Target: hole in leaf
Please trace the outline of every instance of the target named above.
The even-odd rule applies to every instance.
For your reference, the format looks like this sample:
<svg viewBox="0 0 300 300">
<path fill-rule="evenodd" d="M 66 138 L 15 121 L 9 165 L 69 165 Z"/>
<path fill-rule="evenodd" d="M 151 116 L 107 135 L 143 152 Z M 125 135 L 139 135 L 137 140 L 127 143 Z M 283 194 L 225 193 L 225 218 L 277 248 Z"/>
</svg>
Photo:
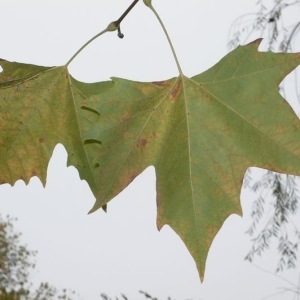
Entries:
<svg viewBox="0 0 300 300">
<path fill-rule="evenodd" d="M 102 145 L 102 142 L 98 140 L 92 139 L 88 139 L 84 141 L 85 146 L 86 145 L 90 144 L 94 144 L 94 143 Z"/>
<path fill-rule="evenodd" d="M 81 109 L 86 110 L 90 112 L 95 113 L 100 116 L 100 113 L 99 113 L 95 110 L 91 108 L 85 106 L 81 106 Z"/>
</svg>

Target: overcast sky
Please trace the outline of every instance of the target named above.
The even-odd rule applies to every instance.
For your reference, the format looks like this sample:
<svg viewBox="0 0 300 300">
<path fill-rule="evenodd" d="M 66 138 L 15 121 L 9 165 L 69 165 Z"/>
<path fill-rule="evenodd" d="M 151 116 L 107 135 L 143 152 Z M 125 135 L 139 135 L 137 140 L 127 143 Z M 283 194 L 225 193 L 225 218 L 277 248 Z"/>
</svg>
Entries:
<svg viewBox="0 0 300 300">
<path fill-rule="evenodd" d="M 75 289 L 85 300 L 98 299 L 101 291 L 113 296 L 122 292 L 135 299 L 142 298 L 137 292 L 143 290 L 162 298 L 169 296 L 177 299 L 230 300 L 252 300 L 259 299 L 277 292 L 279 287 L 287 286 L 286 282 L 259 270 L 243 260 L 250 246 L 249 237 L 244 234 L 250 221 L 237 215 L 230 216 L 215 239 L 208 256 L 204 283 L 200 284 L 194 261 L 177 235 L 167 225 L 158 233 L 156 227 L 155 184 L 155 172 L 153 166 L 146 169 L 128 188 L 109 203 L 107 215 L 100 210 L 90 215 L 86 214 L 95 202 L 86 182 L 80 181 L 75 167 L 66 168 L 67 153 L 60 144 L 55 150 L 49 165 L 47 184 L 45 190 L 37 178 L 33 178 L 27 187 L 19 180 L 13 188 L 6 184 L 0 187 L 0 201 L 1 213 L 18 217 L 17 228 L 23 232 L 23 240 L 33 249 L 38 250 L 37 269 L 33 275 L 34 282 L 47 281 L 58 287 Z M 0 0 L 1 7 L 0 24 L 1 31 L 0 44 L 0 57 L 8 60 L 50 66 L 63 64 L 90 38 L 119 17 L 132 0 Z M 141 0 L 121 25 L 125 37 L 121 41 L 115 33 L 110 33 L 96 40 L 73 61 L 69 68 L 72 75 L 79 80 L 87 82 L 106 80 L 113 76 L 142 81 L 161 80 L 179 75 L 166 40 L 158 22 Z M 228 52 L 226 47 L 229 29 L 234 19 L 244 13 L 255 11 L 256 0 L 212 0 L 208 1 L 190 0 L 153 0 L 153 4 L 163 20 L 169 32 L 185 75 L 190 76 L 203 72 Z M 276 258 L 268 254 L 256 263 L 271 271 L 275 270 Z M 249 214 L 253 195 L 242 194 L 241 201 L 245 215 Z M 298 283 L 297 270 L 283 275 Z M 292 293 L 285 296 L 275 296 L 271 299 L 293 299 Z"/>
</svg>

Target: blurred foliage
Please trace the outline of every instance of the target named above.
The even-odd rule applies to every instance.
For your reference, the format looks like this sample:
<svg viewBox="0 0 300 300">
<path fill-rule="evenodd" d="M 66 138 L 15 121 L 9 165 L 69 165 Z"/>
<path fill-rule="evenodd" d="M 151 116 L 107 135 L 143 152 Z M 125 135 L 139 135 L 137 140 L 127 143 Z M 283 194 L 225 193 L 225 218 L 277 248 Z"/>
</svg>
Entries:
<svg viewBox="0 0 300 300">
<path fill-rule="evenodd" d="M 118 297 L 111 298 L 111 297 L 104 293 L 101 293 L 100 295 L 102 300 L 129 300 L 129 298 L 125 295 L 123 294 L 122 293 L 120 298 Z M 143 295 L 148 300 L 159 300 L 159 298 L 155 297 L 144 291 L 141 291 L 140 289 L 139 293 Z M 170 297 L 168 297 L 167 300 L 172 300 L 172 298 Z"/>
<path fill-rule="evenodd" d="M 255 36 L 264 37 L 266 40 L 268 46 L 268 50 L 285 52 L 289 52 L 293 50 L 293 45 L 300 40 L 300 0 L 274 0 L 270 1 L 264 0 L 260 0 L 256 2 L 258 8 L 257 12 L 244 14 L 236 19 L 232 24 L 229 35 L 229 41 L 228 45 L 230 49 L 236 48 L 239 44 L 243 44 L 247 42 Z"/>
<path fill-rule="evenodd" d="M 277 239 L 277 248 L 279 255 L 279 259 L 276 270 L 277 272 L 282 270 L 296 267 L 298 245 L 300 238 L 300 233 L 293 221 L 293 217 L 298 212 L 299 200 L 299 192 L 297 186 L 297 178 L 293 176 L 281 174 L 269 171 L 266 171 L 258 180 L 252 180 L 251 186 L 248 182 L 248 187 L 254 191 L 257 192 L 258 196 L 253 203 L 251 213 L 252 223 L 246 232 L 253 238 L 253 245 L 245 258 L 252 262 L 256 254 L 261 256 L 264 251 L 269 248 L 273 239 Z M 247 177 L 251 176 L 249 170 Z"/>
<path fill-rule="evenodd" d="M 42 282 L 38 287 L 34 289 L 30 280 L 31 271 L 36 267 L 35 260 L 38 251 L 29 250 L 27 246 L 21 243 L 21 233 L 16 232 L 14 228 L 14 223 L 17 219 L 7 216 L 3 218 L 0 213 L 0 300 L 69 300 L 82 299 L 74 290 L 59 289 L 48 283 Z M 106 293 L 101 293 L 100 296 L 102 300 L 130 300 L 127 296 L 123 294 L 119 297 L 110 298 Z M 152 296 L 146 292 L 140 291 L 141 294 L 145 296 L 146 299 L 154 300 L 158 300 L 158 298 Z M 169 296 L 167 300 L 172 300 Z"/>
<path fill-rule="evenodd" d="M 4 220 L 0 214 L 0 299 L 20 299 L 21 296 L 27 296 L 29 293 L 30 284 L 29 279 L 30 269 L 35 268 L 34 258 L 37 252 L 28 250 L 26 246 L 20 244 L 20 239 L 21 233 L 14 233 L 13 222 L 15 220 L 7 216 Z"/>
<path fill-rule="evenodd" d="M 75 299 L 76 295 L 74 291 L 66 290 L 67 289 L 60 290 L 56 288 L 48 283 L 41 283 L 37 289 L 34 289 L 30 280 L 30 273 L 35 267 L 35 257 L 38 252 L 27 249 L 27 246 L 21 243 L 21 233 L 15 232 L 13 224 L 16 220 L 8 216 L 4 218 L 0 215 L 0 300 L 61 300 L 59 299 L 70 300 Z"/>
</svg>

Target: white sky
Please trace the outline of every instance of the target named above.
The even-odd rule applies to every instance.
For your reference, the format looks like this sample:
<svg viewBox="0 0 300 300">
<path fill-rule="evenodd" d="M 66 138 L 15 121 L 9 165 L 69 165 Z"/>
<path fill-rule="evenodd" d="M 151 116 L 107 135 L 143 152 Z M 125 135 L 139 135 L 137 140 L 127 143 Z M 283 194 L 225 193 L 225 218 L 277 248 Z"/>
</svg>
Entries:
<svg viewBox="0 0 300 300">
<path fill-rule="evenodd" d="M 0 213 L 18 217 L 17 228 L 23 232 L 23 239 L 31 249 L 38 250 L 38 265 L 33 277 L 35 282 L 48 281 L 58 287 L 73 288 L 86 300 L 97 299 L 102 291 L 114 297 L 122 292 L 134 299 L 142 299 L 137 290 L 143 290 L 164 299 L 168 296 L 178 299 L 229 300 L 255 300 L 279 291 L 278 287 L 288 286 L 285 282 L 259 270 L 243 259 L 250 248 L 249 238 L 244 233 L 249 223 L 246 218 L 233 215 L 228 218 L 213 243 L 208 257 L 204 284 L 200 284 L 194 262 L 178 236 L 166 226 L 158 233 L 156 228 L 155 185 L 155 172 L 151 166 L 122 193 L 109 203 L 107 215 L 100 210 L 91 215 L 86 215 L 95 200 L 86 183 L 79 180 L 77 171 L 72 167 L 66 168 L 67 153 L 60 144 L 56 149 L 49 165 L 47 186 L 45 190 L 37 179 L 33 178 L 27 187 L 20 181 L 13 188 L 8 185 L 0 186 Z M 132 1 L 116 0 L 0 0 L 1 13 L 0 18 L 0 57 L 9 60 L 44 65 L 62 65 L 90 38 L 118 18 Z M 69 68 L 72 75 L 79 80 L 88 82 L 106 80 L 113 75 L 141 81 L 160 80 L 177 76 L 176 66 L 164 35 L 151 11 L 140 1 L 122 24 L 123 40 L 118 39 L 115 33 L 107 34 L 95 41 L 79 55 Z M 189 77 L 202 72 L 214 64 L 227 53 L 226 43 L 230 26 L 234 19 L 244 13 L 254 11 L 256 0 L 213 0 L 209 1 L 189 0 L 153 0 L 154 5 L 165 23 L 171 37 L 184 73 Z M 257 263 L 271 271 L 275 270 L 276 258 L 268 253 Z M 242 204 L 246 215 L 251 204 L 251 195 L 242 195 Z M 283 275 L 297 283 L 297 270 Z M 269 299 L 293 299 L 293 294 L 286 294 Z"/>
</svg>

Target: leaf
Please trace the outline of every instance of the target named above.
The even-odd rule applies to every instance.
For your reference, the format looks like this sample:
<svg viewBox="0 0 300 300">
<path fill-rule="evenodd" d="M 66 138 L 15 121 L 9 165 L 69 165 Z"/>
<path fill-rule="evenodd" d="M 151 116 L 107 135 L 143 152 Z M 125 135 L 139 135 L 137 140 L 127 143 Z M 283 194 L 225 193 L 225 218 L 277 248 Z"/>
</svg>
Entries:
<svg viewBox="0 0 300 300">
<path fill-rule="evenodd" d="M 241 214 L 239 196 L 244 173 L 248 167 L 255 166 L 292 174 L 300 174 L 300 126 L 298 118 L 287 103 L 278 93 L 278 85 L 283 78 L 300 63 L 300 54 L 285 54 L 261 53 L 256 50 L 260 41 L 256 41 L 248 45 L 235 49 L 209 70 L 190 79 L 183 75 L 163 82 L 144 83 L 115 78 L 114 82 L 86 83 L 79 82 L 70 76 L 66 67 L 42 67 L 4 61 L 0 61 L 3 70 L 0 74 L 0 183 L 13 183 L 22 178 L 27 184 L 32 176 L 38 176 L 45 185 L 47 166 L 55 144 L 62 143 L 69 154 L 68 165 L 74 165 L 78 170 L 81 178 L 88 182 L 96 198 L 92 211 L 104 206 L 146 168 L 151 165 L 155 166 L 157 178 L 157 203 L 158 211 L 157 224 L 159 229 L 166 224 L 170 225 L 182 239 L 195 260 L 201 278 L 203 279 L 206 257 L 213 239 L 227 217 L 233 213 Z"/>
<path fill-rule="evenodd" d="M 86 141 L 95 142 L 93 165 L 97 166 L 94 177 L 99 179 L 100 185 L 96 196 L 97 200 L 91 212 L 97 210 L 119 193 L 146 168 L 151 165 L 155 165 L 157 180 L 157 225 L 159 229 L 166 224 L 170 225 L 182 239 L 195 260 L 201 279 L 203 279 L 207 254 L 213 239 L 227 217 L 232 213 L 241 214 L 239 195 L 244 174 L 248 167 L 254 166 L 292 174 L 300 174 L 300 122 L 288 103 L 278 94 L 278 85 L 283 78 L 300 63 L 300 54 L 286 54 L 262 53 L 257 51 L 260 39 L 245 46 L 239 47 L 227 55 L 217 64 L 207 71 L 190 79 L 184 76 L 161 82 L 143 83 L 114 78 L 114 87 L 83 102 L 83 106 L 96 111 L 99 115 L 98 119 L 85 137 Z"/>
<path fill-rule="evenodd" d="M 28 183 L 32 176 L 38 176 L 45 186 L 47 167 L 55 145 L 61 143 L 65 146 L 68 152 L 68 165 L 74 165 L 78 170 L 81 178 L 88 182 L 93 192 L 96 192 L 98 183 L 92 175 L 89 154 L 90 145 L 84 145 L 82 136 L 97 115 L 87 110 L 79 109 L 80 101 L 96 93 L 106 90 L 112 86 L 112 82 L 106 82 L 89 84 L 80 82 L 71 77 L 65 67 L 43 67 L 0 60 L 3 70 L 0 74 L 0 124 L 1 128 L 0 141 L 0 183 L 14 184 L 19 178 Z"/>
</svg>

